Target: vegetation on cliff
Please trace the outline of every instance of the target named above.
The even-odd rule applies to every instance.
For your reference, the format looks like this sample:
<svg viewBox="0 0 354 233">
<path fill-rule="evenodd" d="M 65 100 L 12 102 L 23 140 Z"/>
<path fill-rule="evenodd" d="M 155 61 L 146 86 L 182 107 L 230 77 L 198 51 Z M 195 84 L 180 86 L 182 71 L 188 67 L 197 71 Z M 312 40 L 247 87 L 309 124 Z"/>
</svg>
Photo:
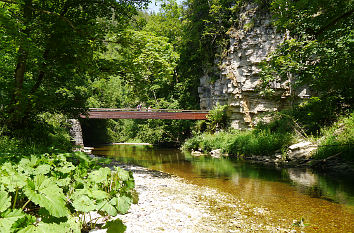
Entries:
<svg viewBox="0 0 354 233">
<path fill-rule="evenodd" d="M 314 137 L 321 145 L 317 156 L 322 158 L 334 155 L 348 159 L 347 154 L 354 153 L 351 139 L 353 134 L 348 123 L 352 120 L 353 105 L 353 56 L 353 2 L 336 0 L 310 1 L 303 0 L 297 1 L 278 0 L 258 1 L 223 1 L 215 0 L 203 5 L 203 0 L 188 1 L 190 9 L 200 9 L 203 22 L 194 23 L 195 28 L 198 28 L 198 33 L 193 34 L 206 44 L 213 45 L 213 50 L 206 46 L 200 47 L 203 52 L 212 54 L 211 61 L 205 58 L 202 65 L 209 76 L 213 75 L 215 65 L 222 57 L 225 50 L 225 39 L 227 39 L 227 29 L 232 28 L 239 30 L 251 30 L 253 25 L 241 28 L 238 21 L 239 15 L 232 12 L 239 12 L 250 4 L 260 13 L 267 12 L 273 16 L 273 25 L 285 35 L 284 42 L 261 65 L 262 70 L 260 90 L 259 94 L 271 98 L 281 98 L 272 87 L 275 81 L 281 81 L 290 80 L 289 85 L 291 92 L 291 98 L 296 99 L 295 93 L 296 87 L 307 86 L 311 91 L 311 98 L 301 103 L 294 101 L 292 108 L 280 114 L 284 120 L 290 122 L 294 127 L 287 127 L 282 124 L 277 125 L 278 119 L 267 125 L 257 126 L 251 132 L 223 132 L 215 134 L 214 138 L 210 133 L 199 134 L 185 143 L 184 148 L 204 149 L 209 150 L 219 147 L 229 152 L 230 138 L 237 142 L 243 138 L 249 143 L 244 147 L 242 143 L 230 154 L 261 154 L 254 145 L 265 145 L 265 153 L 268 153 L 268 143 L 263 144 L 262 136 L 266 132 L 268 140 L 274 142 L 273 152 L 284 150 L 292 140 L 285 140 L 278 145 L 275 132 L 279 130 L 285 135 L 291 134 L 293 139 Z M 276 126 L 274 131 L 263 131 L 264 127 L 274 129 L 274 123 Z M 336 136 L 329 137 L 328 132 L 336 131 Z M 220 27 L 219 23 L 229 26 L 226 28 Z M 250 148 L 255 148 L 251 152 Z"/>
</svg>

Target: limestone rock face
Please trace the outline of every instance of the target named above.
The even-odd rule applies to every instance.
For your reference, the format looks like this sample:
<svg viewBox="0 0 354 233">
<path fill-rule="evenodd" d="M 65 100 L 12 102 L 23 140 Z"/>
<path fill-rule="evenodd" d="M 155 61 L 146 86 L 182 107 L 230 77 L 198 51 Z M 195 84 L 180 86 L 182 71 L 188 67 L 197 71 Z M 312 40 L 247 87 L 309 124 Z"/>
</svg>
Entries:
<svg viewBox="0 0 354 233">
<path fill-rule="evenodd" d="M 230 42 L 230 46 L 227 54 L 219 64 L 218 71 L 211 75 L 218 78 L 211 79 L 210 74 L 206 74 L 200 78 L 200 87 L 198 88 L 201 109 L 211 109 L 218 103 L 222 105 L 229 105 L 228 109 L 232 127 L 238 129 L 250 128 L 257 123 L 264 113 L 276 111 L 289 107 L 290 103 L 288 96 L 292 93 L 289 87 L 290 79 L 282 83 L 274 83 L 273 86 L 277 92 L 281 93 L 281 98 L 275 99 L 268 99 L 260 96 L 256 88 L 260 81 L 259 75 L 260 69 L 258 66 L 261 61 L 265 60 L 270 53 L 287 37 L 287 34 L 279 33 L 274 28 L 271 23 L 271 15 L 265 12 L 261 12 L 255 4 L 249 4 L 240 15 L 239 21 L 241 25 L 239 29 L 229 29 Z M 299 91 L 302 98 L 308 97 L 308 89 L 303 89 Z M 251 28 L 246 25 L 253 25 Z"/>
</svg>

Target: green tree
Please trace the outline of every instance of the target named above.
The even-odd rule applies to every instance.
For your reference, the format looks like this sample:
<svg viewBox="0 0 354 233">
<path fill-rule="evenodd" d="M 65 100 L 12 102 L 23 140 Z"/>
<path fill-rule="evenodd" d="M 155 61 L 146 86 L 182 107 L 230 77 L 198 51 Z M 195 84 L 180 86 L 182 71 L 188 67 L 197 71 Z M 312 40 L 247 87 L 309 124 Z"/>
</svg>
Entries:
<svg viewBox="0 0 354 233">
<path fill-rule="evenodd" d="M 168 37 L 168 42 L 173 44 L 175 49 L 178 51 L 182 43 L 183 35 L 183 7 L 174 0 L 169 0 L 167 1 L 163 1 L 159 12 L 154 14 L 149 15 L 146 19 L 146 23 L 142 30 L 152 32 L 158 36 Z"/>
<path fill-rule="evenodd" d="M 162 107 L 166 101 L 171 100 L 170 94 L 173 89 L 174 77 L 174 71 L 179 57 L 166 37 L 157 36 L 150 32 L 144 31 L 138 31 L 129 29 L 122 32 L 121 34 L 108 36 L 110 41 L 125 41 L 121 44 L 111 43 L 107 45 L 107 50 L 101 56 L 101 58 L 110 62 L 109 67 L 105 66 L 102 69 L 113 75 L 119 75 L 125 84 L 129 85 L 131 92 L 127 93 L 132 101 L 144 102 L 155 107 Z M 138 104 L 134 102 L 130 104 Z"/>
<path fill-rule="evenodd" d="M 1 48 L 0 69 L 1 73 L 0 77 L 1 109 L 1 116 L 2 122 L 13 128 L 25 127 L 32 118 L 43 112 L 59 112 L 71 115 L 75 115 L 83 111 L 88 94 L 87 86 L 89 78 L 97 74 L 97 58 L 94 52 L 103 45 L 107 32 L 114 29 L 121 28 L 128 24 L 130 19 L 136 12 L 136 8 L 146 2 L 145 0 L 130 1 L 126 0 L 116 1 L 112 0 L 99 2 L 92 0 L 49 1 L 27 0 L 10 1 L 2 0 L 0 4 L 0 32 Z"/>
<path fill-rule="evenodd" d="M 302 111 L 302 114 L 309 116 L 308 120 L 318 123 L 314 129 L 318 130 L 320 124 L 328 124 L 335 120 L 339 113 L 352 108 L 354 90 L 353 89 L 353 37 L 354 33 L 353 28 L 354 19 L 353 15 L 354 9 L 352 0 L 323 0 L 315 1 L 301 0 L 297 1 L 279 0 L 272 0 L 271 7 L 275 20 L 275 24 L 278 28 L 288 32 L 289 36 L 270 57 L 270 61 L 265 61 L 263 65 L 263 85 L 270 90 L 271 83 L 275 80 L 282 80 L 289 79 L 290 74 L 293 80 L 292 84 L 294 88 L 305 85 L 310 87 L 312 94 L 315 98 L 302 106 L 306 108 L 307 112 Z"/>
</svg>

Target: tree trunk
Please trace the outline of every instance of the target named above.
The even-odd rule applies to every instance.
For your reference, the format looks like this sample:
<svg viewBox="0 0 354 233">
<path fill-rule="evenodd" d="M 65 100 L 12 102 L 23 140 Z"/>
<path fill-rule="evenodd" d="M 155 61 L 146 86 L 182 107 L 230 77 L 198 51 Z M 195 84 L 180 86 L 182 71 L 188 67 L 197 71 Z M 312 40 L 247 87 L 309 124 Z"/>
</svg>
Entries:
<svg viewBox="0 0 354 233">
<path fill-rule="evenodd" d="M 24 37 L 20 40 L 22 41 L 19 48 L 18 52 L 18 56 L 17 63 L 14 76 L 15 86 L 13 97 L 13 105 L 10 109 L 12 119 L 8 119 L 16 124 L 22 122 L 23 115 L 23 111 L 26 107 L 23 104 L 22 99 L 23 101 L 23 96 L 24 78 L 26 70 L 26 66 L 29 52 L 28 47 L 25 40 L 30 37 L 30 23 L 32 19 L 32 0 L 25 0 L 25 3 L 23 7 L 23 21 L 25 28 L 23 31 Z"/>
</svg>

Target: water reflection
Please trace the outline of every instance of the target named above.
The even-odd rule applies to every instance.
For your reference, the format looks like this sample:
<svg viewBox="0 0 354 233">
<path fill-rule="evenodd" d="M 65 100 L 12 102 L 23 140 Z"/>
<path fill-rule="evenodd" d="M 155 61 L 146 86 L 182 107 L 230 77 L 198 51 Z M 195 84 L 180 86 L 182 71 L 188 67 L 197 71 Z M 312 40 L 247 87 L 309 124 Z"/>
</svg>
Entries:
<svg viewBox="0 0 354 233">
<path fill-rule="evenodd" d="M 315 173 L 309 169 L 296 169 L 292 168 L 286 169 L 278 169 L 249 163 L 228 158 L 215 159 L 208 156 L 203 156 L 195 157 L 188 153 L 183 153 L 178 150 L 168 149 L 156 149 L 151 146 L 117 145 L 97 148 L 92 152 L 97 155 L 104 155 L 109 157 L 113 157 L 121 162 L 133 164 L 164 171 L 178 175 L 186 178 L 219 179 L 231 182 L 235 186 L 239 186 L 241 179 L 263 180 L 267 181 L 284 183 L 292 185 L 299 192 L 314 198 L 320 198 L 347 205 L 354 206 L 354 189 L 350 177 L 338 179 L 334 177 L 328 177 Z M 256 191 L 258 184 L 252 182 L 252 186 L 244 186 L 245 189 Z M 263 194 L 268 191 L 262 190 Z M 266 189 L 270 187 L 263 187 Z"/>
</svg>

